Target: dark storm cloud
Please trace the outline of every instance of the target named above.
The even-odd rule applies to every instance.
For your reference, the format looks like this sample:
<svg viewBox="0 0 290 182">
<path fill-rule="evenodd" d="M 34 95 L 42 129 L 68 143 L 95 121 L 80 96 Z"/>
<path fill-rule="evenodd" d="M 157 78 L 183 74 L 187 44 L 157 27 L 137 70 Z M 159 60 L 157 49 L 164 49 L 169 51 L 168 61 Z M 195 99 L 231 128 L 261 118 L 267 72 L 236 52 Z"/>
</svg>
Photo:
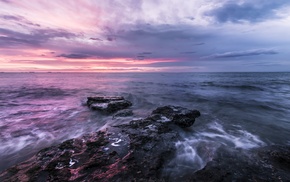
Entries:
<svg viewBox="0 0 290 182">
<path fill-rule="evenodd" d="M 23 46 L 39 46 L 44 43 L 45 43 L 51 39 L 56 38 L 65 38 L 69 39 L 70 38 L 78 36 L 74 34 L 60 29 L 38 29 L 34 30 L 30 33 L 22 33 L 8 29 L 0 28 L 0 35 L 1 33 L 0 40 L 0 46 L 4 47 Z"/>
<path fill-rule="evenodd" d="M 275 50 L 269 49 L 258 49 L 256 50 L 240 51 L 227 52 L 219 54 L 215 54 L 208 56 L 202 58 L 208 59 L 215 58 L 235 58 L 249 56 L 267 55 L 274 55 L 279 53 Z"/>
<path fill-rule="evenodd" d="M 254 22 L 259 22 L 263 21 L 267 19 L 276 18 L 278 17 L 274 11 L 282 7 L 288 6 L 290 5 L 290 1 L 288 0 L 252 0 L 254 1 L 243 2 L 245 3 L 240 3 L 236 1 L 230 1 L 222 5 L 222 6 L 212 10 L 211 11 L 206 13 L 206 15 L 211 16 L 213 16 L 217 21 L 221 23 L 228 22 L 238 23 L 243 21 Z"/>
</svg>

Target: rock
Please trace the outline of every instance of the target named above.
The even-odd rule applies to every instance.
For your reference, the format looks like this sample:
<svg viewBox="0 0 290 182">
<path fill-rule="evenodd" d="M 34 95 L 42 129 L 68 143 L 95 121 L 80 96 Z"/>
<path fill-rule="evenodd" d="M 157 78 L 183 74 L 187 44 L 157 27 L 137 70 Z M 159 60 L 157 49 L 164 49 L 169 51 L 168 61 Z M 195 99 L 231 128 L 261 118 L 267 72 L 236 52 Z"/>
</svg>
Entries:
<svg viewBox="0 0 290 182">
<path fill-rule="evenodd" d="M 189 110 L 185 108 L 174 106 L 163 106 L 165 107 L 160 107 L 153 111 L 152 113 L 152 117 L 160 117 L 161 120 L 165 122 L 172 122 L 177 125 L 183 128 L 189 127 L 193 125 L 195 121 L 195 117 L 196 118 L 200 116 L 200 112 L 196 110 Z"/>
<path fill-rule="evenodd" d="M 116 117 L 126 117 L 133 116 L 133 111 L 129 109 L 123 109 L 125 110 L 121 110 L 116 113 L 113 117 L 115 118 Z"/>
<path fill-rule="evenodd" d="M 284 170 L 284 171 L 288 171 L 288 179 L 290 179 L 290 146 L 274 145 L 266 147 L 259 149 L 258 153 L 259 157 L 261 157 L 262 160 L 271 164 L 275 169 L 281 168 L 280 172 Z"/>
<path fill-rule="evenodd" d="M 130 121 L 128 124 L 124 124 L 112 127 L 105 131 L 90 134 L 74 139 L 68 140 L 58 145 L 44 149 L 39 152 L 29 160 L 8 169 L 0 174 L 0 181 L 86 181 L 161 181 L 166 179 L 163 175 L 163 169 L 171 160 L 175 155 L 175 143 L 179 138 L 177 127 L 171 122 L 163 122 L 151 116 L 144 119 Z M 89 98 L 91 106 L 94 102 L 91 101 L 103 102 L 103 98 L 94 100 Z M 159 115 L 156 112 L 155 116 Z"/>
<path fill-rule="evenodd" d="M 201 114 L 197 111 L 191 111 L 184 108 L 172 106 L 167 106 L 155 109 L 150 116 L 144 119 L 130 121 L 128 124 L 124 124 L 112 127 L 104 131 L 88 134 L 78 138 L 68 140 L 56 146 L 46 148 L 40 151 L 30 159 L 22 163 L 12 167 L 0 173 L 0 182 L 21 181 L 98 181 L 102 182 L 109 181 L 204 181 L 289 181 L 290 177 L 290 146 L 270 146 L 244 151 L 237 149 L 227 149 L 221 146 L 215 154 L 210 162 L 208 162 L 204 168 L 198 171 L 192 171 L 179 175 L 166 173 L 165 166 L 168 166 L 176 154 L 176 142 L 181 140 L 179 133 L 180 129 L 176 125 L 175 119 L 188 120 L 193 117 L 195 118 Z"/>
<path fill-rule="evenodd" d="M 68 140 L 57 146 L 46 148 L 40 151 L 29 160 L 19 165 L 10 168 L 0 175 L 0 181 L 79 181 L 89 179 L 97 179 L 93 172 L 94 168 L 101 166 L 105 169 L 109 169 L 112 164 L 118 160 L 112 156 L 116 156 L 105 152 L 104 148 L 109 144 L 109 139 L 106 132 L 98 132 L 75 139 Z M 98 175 L 105 175 L 106 171 L 100 171 Z M 112 167 L 112 170 L 116 169 Z"/>
<path fill-rule="evenodd" d="M 251 181 L 289 181 L 290 177 L 290 146 L 284 146 L 274 145 L 255 149 L 254 149 L 248 153 L 244 153 L 239 151 L 229 151 L 224 149 L 220 149 L 216 154 L 213 160 L 207 164 L 204 168 L 197 172 L 192 175 L 187 176 L 190 181 Z"/>
<path fill-rule="evenodd" d="M 87 100 L 87 104 L 92 110 L 96 110 L 101 111 L 105 113 L 113 113 L 127 108 L 131 106 L 132 106 L 132 104 L 131 102 L 126 100 L 122 97 L 116 96 L 118 97 L 99 96 L 101 97 L 88 97 Z"/>
</svg>

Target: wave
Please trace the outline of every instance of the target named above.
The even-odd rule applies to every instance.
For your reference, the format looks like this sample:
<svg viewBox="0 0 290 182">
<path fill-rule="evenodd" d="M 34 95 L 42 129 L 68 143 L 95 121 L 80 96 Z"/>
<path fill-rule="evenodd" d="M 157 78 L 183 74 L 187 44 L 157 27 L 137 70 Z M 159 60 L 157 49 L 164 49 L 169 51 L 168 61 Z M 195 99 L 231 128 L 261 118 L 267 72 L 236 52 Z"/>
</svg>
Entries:
<svg viewBox="0 0 290 182">
<path fill-rule="evenodd" d="M 187 136 L 182 140 L 178 141 L 175 145 L 177 152 L 175 158 L 167 165 L 165 169 L 165 173 L 172 177 L 177 175 L 182 174 L 189 172 L 194 172 L 203 168 L 208 162 L 212 160 L 215 155 L 216 151 L 221 147 L 227 148 L 247 150 L 254 148 L 260 147 L 266 144 L 257 136 L 245 130 L 240 129 L 243 128 L 238 125 L 232 126 L 236 129 L 226 131 L 222 125 L 217 122 L 213 122 L 208 124 L 205 130 L 197 132 L 192 136 Z"/>
</svg>

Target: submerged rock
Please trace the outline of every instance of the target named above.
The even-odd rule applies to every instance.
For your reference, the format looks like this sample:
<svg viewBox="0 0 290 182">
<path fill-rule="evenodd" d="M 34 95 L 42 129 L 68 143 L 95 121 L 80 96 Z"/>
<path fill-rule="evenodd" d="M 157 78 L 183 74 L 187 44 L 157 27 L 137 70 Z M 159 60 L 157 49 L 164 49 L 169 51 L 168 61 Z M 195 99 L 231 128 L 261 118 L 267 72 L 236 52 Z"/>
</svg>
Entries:
<svg viewBox="0 0 290 182">
<path fill-rule="evenodd" d="M 134 113 L 133 112 L 131 109 L 123 109 L 125 110 L 121 110 L 116 113 L 113 117 L 115 118 L 116 117 L 126 117 L 133 116 Z"/>
<path fill-rule="evenodd" d="M 200 112 L 196 110 L 188 110 L 188 109 L 176 106 L 163 106 L 165 107 L 160 107 L 153 111 L 152 113 L 152 117 L 159 117 L 161 121 L 168 122 L 172 122 L 177 125 L 183 128 L 189 127 L 193 125 L 195 121 L 195 117 L 196 118 L 200 116 Z"/>
<path fill-rule="evenodd" d="M 114 97 L 104 96 L 100 96 L 98 97 L 88 97 L 87 100 L 87 104 L 92 110 L 96 110 L 101 111 L 107 113 L 113 113 L 127 108 L 131 106 L 132 106 L 132 104 L 131 102 L 126 100 L 122 97 L 118 96 Z"/>
</svg>

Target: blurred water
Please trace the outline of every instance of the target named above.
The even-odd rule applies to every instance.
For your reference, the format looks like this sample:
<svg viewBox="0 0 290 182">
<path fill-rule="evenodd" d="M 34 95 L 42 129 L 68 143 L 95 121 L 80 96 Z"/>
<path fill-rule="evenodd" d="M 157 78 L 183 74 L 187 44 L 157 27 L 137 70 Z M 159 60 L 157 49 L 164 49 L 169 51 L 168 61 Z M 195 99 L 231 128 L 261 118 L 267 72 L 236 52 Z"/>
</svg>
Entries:
<svg viewBox="0 0 290 182">
<path fill-rule="evenodd" d="M 177 151 L 177 157 L 168 165 L 177 166 L 181 169 L 197 170 L 204 166 L 211 158 L 217 148 L 221 146 L 241 150 L 245 150 L 271 144 L 290 144 L 290 73 L 0 73 L 0 171 L 10 166 L 26 159 L 35 153 L 40 149 L 86 133 L 94 131 L 116 123 L 126 122 L 134 118 L 144 117 L 157 107 L 165 105 L 176 105 L 192 109 L 198 109 L 202 115 L 190 129 L 181 130 L 182 140 L 176 143 Z M 125 119 L 114 119 L 110 116 L 103 116 L 89 110 L 84 104 L 88 95 L 105 95 L 112 96 L 121 95 L 133 103 L 134 117 Z M 173 166 L 172 170 L 176 170 Z"/>
</svg>

